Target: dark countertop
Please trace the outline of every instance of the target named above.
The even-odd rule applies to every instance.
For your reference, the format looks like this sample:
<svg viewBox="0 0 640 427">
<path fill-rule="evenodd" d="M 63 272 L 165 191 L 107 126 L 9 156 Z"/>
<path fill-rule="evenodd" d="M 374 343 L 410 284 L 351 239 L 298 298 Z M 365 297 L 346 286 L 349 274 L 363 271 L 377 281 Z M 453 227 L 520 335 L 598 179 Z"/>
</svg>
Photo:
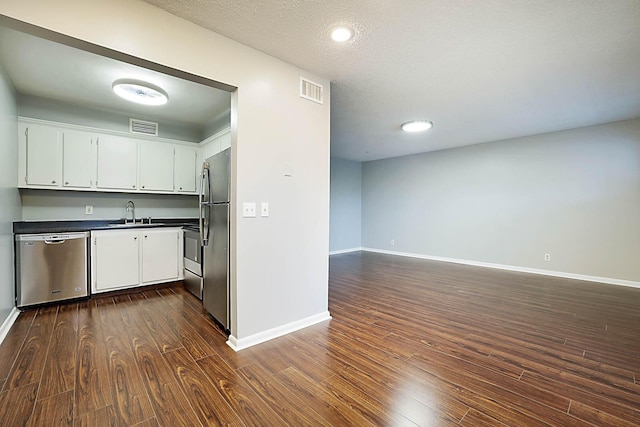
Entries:
<svg viewBox="0 0 640 427">
<path fill-rule="evenodd" d="M 124 220 L 121 219 L 117 220 L 87 220 L 65 221 L 23 221 L 13 222 L 13 234 L 53 233 L 76 232 L 98 230 L 113 230 L 135 228 L 135 226 L 127 227 L 119 227 L 118 225 L 124 224 Z M 150 224 L 138 225 L 139 227 L 144 228 L 177 227 L 198 227 L 198 218 L 153 218 Z"/>
</svg>

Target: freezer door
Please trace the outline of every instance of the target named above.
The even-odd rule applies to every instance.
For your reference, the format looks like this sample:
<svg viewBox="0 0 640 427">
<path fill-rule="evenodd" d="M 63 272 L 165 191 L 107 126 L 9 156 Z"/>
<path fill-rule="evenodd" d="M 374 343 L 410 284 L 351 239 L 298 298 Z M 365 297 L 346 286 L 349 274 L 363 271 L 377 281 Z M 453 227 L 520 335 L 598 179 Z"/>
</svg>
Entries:
<svg viewBox="0 0 640 427">
<path fill-rule="evenodd" d="M 229 202 L 230 198 L 229 189 L 229 185 L 230 149 L 227 149 L 207 159 L 207 163 L 209 164 L 210 174 L 211 196 L 211 203 L 220 203 Z"/>
<path fill-rule="evenodd" d="M 229 296 L 229 204 L 211 205 L 211 213 L 212 221 L 211 228 L 212 232 L 208 247 L 204 247 L 204 276 L 203 303 L 204 307 L 226 330 L 230 330 Z"/>
<path fill-rule="evenodd" d="M 202 281 L 202 277 L 195 274 L 185 268 L 184 271 L 184 287 L 199 299 L 202 300 L 202 288 L 203 284 Z"/>
</svg>

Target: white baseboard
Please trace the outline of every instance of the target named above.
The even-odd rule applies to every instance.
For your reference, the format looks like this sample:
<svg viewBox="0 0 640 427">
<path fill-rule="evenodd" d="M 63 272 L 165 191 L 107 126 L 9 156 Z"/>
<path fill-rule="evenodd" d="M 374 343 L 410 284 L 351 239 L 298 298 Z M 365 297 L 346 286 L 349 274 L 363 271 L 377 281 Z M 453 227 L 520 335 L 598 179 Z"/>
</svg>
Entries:
<svg viewBox="0 0 640 427">
<path fill-rule="evenodd" d="M 326 311 L 321 313 L 280 326 L 239 339 L 232 335 L 230 335 L 227 344 L 236 352 L 261 343 L 307 327 L 331 319 L 329 311 Z"/>
<path fill-rule="evenodd" d="M 403 252 L 392 251 L 363 247 L 362 251 L 374 252 L 393 255 L 454 263 L 483 267 L 497 269 L 543 275 L 557 277 L 609 284 L 631 287 L 640 288 L 640 282 L 627 280 L 570 273 L 556 271 L 506 265 L 466 260 L 427 255 Z"/>
<path fill-rule="evenodd" d="M 2 343 L 9 331 L 11 327 L 14 323 L 20 313 L 20 311 L 14 306 L 12 310 L 9 314 L 0 327 L 0 344 Z"/>
<path fill-rule="evenodd" d="M 344 249 L 332 251 L 329 252 L 329 255 L 334 255 L 347 253 L 360 251 L 364 249 L 361 247 L 356 247 L 354 248 Z"/>
</svg>

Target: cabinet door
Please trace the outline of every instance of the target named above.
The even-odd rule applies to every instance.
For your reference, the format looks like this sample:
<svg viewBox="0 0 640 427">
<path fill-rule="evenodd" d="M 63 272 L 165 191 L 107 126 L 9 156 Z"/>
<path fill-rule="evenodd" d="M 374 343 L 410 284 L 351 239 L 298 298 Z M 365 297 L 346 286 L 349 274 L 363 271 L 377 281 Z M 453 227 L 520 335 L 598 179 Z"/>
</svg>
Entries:
<svg viewBox="0 0 640 427">
<path fill-rule="evenodd" d="M 207 144 L 203 147 L 205 155 L 204 156 L 204 160 L 220 152 L 220 140 L 221 139 L 217 138 Z"/>
<path fill-rule="evenodd" d="M 93 142 L 92 134 L 78 131 L 65 131 L 63 145 L 63 186 L 70 187 L 91 188 L 95 179 L 94 167 Z"/>
<path fill-rule="evenodd" d="M 139 285 L 139 232 L 117 232 L 94 233 L 93 240 L 92 255 L 94 272 L 93 291 L 97 292 Z"/>
<path fill-rule="evenodd" d="M 63 136 L 62 132 L 56 128 L 48 126 L 30 124 L 26 127 L 24 136 L 26 139 L 26 184 L 33 185 L 39 185 L 56 187 L 60 186 L 61 180 L 61 144 Z"/>
<path fill-rule="evenodd" d="M 230 131 L 221 136 L 219 139 L 220 139 L 220 151 L 224 151 L 226 149 L 231 147 L 231 135 Z"/>
<path fill-rule="evenodd" d="M 173 145 L 169 144 L 148 142 L 140 142 L 140 182 L 141 190 L 168 191 L 173 191 L 174 177 L 174 150 Z"/>
<path fill-rule="evenodd" d="M 152 282 L 177 280 L 179 276 L 179 249 L 180 239 L 179 230 L 150 230 L 142 232 L 142 283 Z"/>
<path fill-rule="evenodd" d="M 196 159 L 197 151 L 195 148 L 180 146 L 176 146 L 175 149 L 174 175 L 175 179 L 175 190 L 178 192 L 196 192 L 196 180 L 198 173 L 196 170 Z"/>
<path fill-rule="evenodd" d="M 97 167 L 97 187 L 109 189 L 137 190 L 137 141 L 128 138 L 108 135 L 99 135 L 97 143 L 98 150 Z"/>
</svg>

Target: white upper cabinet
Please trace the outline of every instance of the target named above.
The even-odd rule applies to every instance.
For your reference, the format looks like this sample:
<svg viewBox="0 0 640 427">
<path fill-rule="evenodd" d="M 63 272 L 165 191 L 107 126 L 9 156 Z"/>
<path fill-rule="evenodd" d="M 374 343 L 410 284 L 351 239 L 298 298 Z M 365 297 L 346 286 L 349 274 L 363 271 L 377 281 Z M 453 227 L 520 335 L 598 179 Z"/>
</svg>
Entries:
<svg viewBox="0 0 640 427">
<path fill-rule="evenodd" d="M 88 132 L 69 130 L 64 132 L 63 147 L 63 187 L 91 188 L 94 184 L 95 180 L 95 166 L 93 146 L 96 137 Z"/>
<path fill-rule="evenodd" d="M 226 149 L 231 147 L 231 132 L 229 131 L 220 136 L 219 141 L 220 139 L 220 151 L 224 151 Z"/>
<path fill-rule="evenodd" d="M 207 143 L 204 147 L 204 160 L 220 152 L 220 142 L 219 138 L 217 138 Z"/>
<path fill-rule="evenodd" d="M 130 136 L 110 131 L 101 131 L 79 126 L 19 117 L 19 129 L 18 150 L 19 154 L 18 188 L 44 188 L 86 191 L 141 193 L 166 193 L 197 194 L 197 179 L 199 171 L 199 151 L 204 149 L 190 144 Z"/>
<path fill-rule="evenodd" d="M 61 162 L 63 134 L 61 130 L 53 127 L 31 124 L 21 126 L 20 132 L 21 137 L 24 142 L 23 146 L 24 154 L 26 158 L 26 167 L 24 179 L 24 183 L 28 185 L 39 186 L 51 186 L 56 187 L 60 186 L 62 177 Z"/>
<path fill-rule="evenodd" d="M 106 189 L 137 190 L 137 142 L 129 138 L 109 135 L 99 135 L 97 143 L 97 187 Z"/>
<path fill-rule="evenodd" d="M 174 167 L 175 191 L 183 193 L 191 193 L 196 191 L 196 180 L 198 175 L 197 168 L 197 152 L 196 148 L 181 146 L 176 146 L 175 149 Z"/>
<path fill-rule="evenodd" d="M 230 129 L 227 129 L 218 133 L 204 141 L 201 149 L 202 153 L 203 161 L 212 156 L 228 148 L 230 148 L 231 144 L 231 134 Z"/>
<path fill-rule="evenodd" d="M 174 146 L 170 144 L 154 142 L 140 142 L 140 189 L 143 191 L 174 191 Z"/>
</svg>

